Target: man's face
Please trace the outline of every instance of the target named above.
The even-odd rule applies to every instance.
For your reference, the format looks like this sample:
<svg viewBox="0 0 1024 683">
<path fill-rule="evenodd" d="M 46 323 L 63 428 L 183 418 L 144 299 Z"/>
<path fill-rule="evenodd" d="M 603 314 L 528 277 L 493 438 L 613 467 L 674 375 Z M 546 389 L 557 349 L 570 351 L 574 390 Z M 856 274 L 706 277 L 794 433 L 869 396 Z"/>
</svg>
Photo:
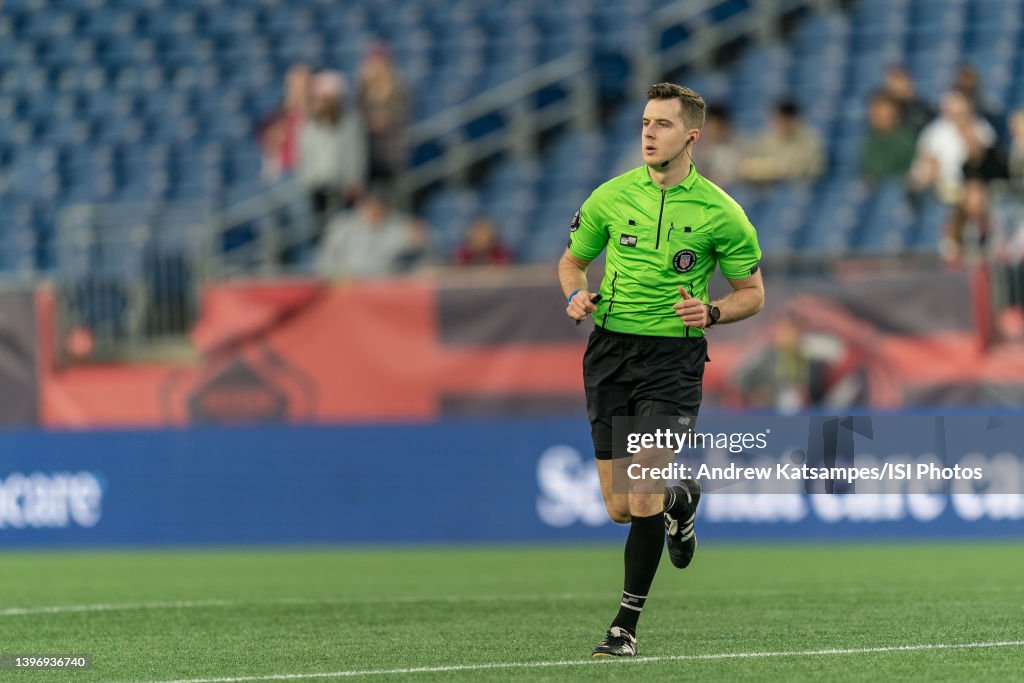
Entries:
<svg viewBox="0 0 1024 683">
<path fill-rule="evenodd" d="M 468 232 L 468 242 L 471 248 L 477 252 L 485 252 L 489 250 L 494 246 L 495 240 L 495 234 L 493 225 L 490 221 L 480 220 L 473 223 Z"/>
<path fill-rule="evenodd" d="M 886 90 L 893 96 L 903 100 L 909 100 L 913 95 L 913 85 L 908 74 L 900 69 L 892 69 L 887 72 L 886 77 Z"/>
<path fill-rule="evenodd" d="M 363 77 L 368 80 L 379 78 L 387 72 L 389 67 L 389 60 L 382 54 L 374 53 L 367 57 L 363 65 Z"/>
<path fill-rule="evenodd" d="M 389 209 L 387 205 L 372 195 L 367 195 L 359 205 L 360 213 L 364 222 L 372 227 L 378 227 L 388 215 Z"/>
<path fill-rule="evenodd" d="M 697 133 L 697 129 L 687 127 L 682 118 L 682 105 L 676 98 L 669 100 L 650 100 L 646 105 L 643 116 L 642 143 L 642 154 L 645 165 L 657 166 L 679 154 L 690 135 Z"/>
<path fill-rule="evenodd" d="M 970 121 L 972 114 L 969 102 L 961 93 L 954 91 L 946 94 L 942 100 L 941 107 L 944 115 L 956 123 L 963 124 Z"/>
<path fill-rule="evenodd" d="M 315 117 L 319 119 L 327 118 L 333 116 L 338 110 L 338 103 L 335 98 L 321 93 L 319 93 L 314 96 L 312 109 Z"/>
<path fill-rule="evenodd" d="M 890 132 L 896 127 L 898 120 L 898 111 L 892 102 L 884 99 L 876 99 L 871 102 L 869 109 L 869 114 L 870 124 L 873 129 L 883 132 Z"/>
<path fill-rule="evenodd" d="M 978 78 L 976 72 L 970 68 L 962 68 L 958 70 L 954 79 L 954 87 L 959 90 L 973 96 L 977 92 L 978 86 Z"/>
<path fill-rule="evenodd" d="M 784 138 L 792 137 L 797 132 L 797 119 L 787 114 L 776 113 L 773 118 L 773 122 L 776 134 Z"/>
</svg>

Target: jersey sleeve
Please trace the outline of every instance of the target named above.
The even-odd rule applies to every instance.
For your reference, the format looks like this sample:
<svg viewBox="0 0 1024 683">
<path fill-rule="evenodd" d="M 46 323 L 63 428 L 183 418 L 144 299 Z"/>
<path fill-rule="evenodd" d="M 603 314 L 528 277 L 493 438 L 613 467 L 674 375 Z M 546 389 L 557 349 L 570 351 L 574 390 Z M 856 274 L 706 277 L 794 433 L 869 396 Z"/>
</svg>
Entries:
<svg viewBox="0 0 1024 683">
<path fill-rule="evenodd" d="M 748 277 L 755 273 L 761 257 L 761 253 L 755 229 L 739 205 L 729 199 L 726 205 L 715 231 L 715 249 L 722 273 L 728 279 L 740 279 Z"/>
<path fill-rule="evenodd" d="M 574 216 L 571 222 L 568 249 L 574 256 L 587 261 L 593 261 L 606 246 L 608 241 L 608 224 L 601 200 L 595 191 L 584 203 Z"/>
</svg>

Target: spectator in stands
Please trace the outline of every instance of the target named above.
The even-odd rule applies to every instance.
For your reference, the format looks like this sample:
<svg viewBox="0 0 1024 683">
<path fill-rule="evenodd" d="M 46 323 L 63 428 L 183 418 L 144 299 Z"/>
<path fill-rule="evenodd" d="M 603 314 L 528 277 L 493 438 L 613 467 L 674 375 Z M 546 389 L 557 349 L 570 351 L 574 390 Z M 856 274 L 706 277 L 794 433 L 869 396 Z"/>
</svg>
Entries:
<svg viewBox="0 0 1024 683">
<path fill-rule="evenodd" d="M 916 88 L 910 75 L 902 66 L 894 65 L 887 70 L 885 77 L 884 91 L 900 106 L 902 121 L 906 124 L 916 133 L 920 132 L 926 124 L 935 117 L 935 111 L 928 103 L 918 98 L 916 94 Z"/>
<path fill-rule="evenodd" d="M 878 182 L 889 178 L 903 176 L 910 169 L 915 153 L 915 133 L 908 125 L 901 121 L 899 106 L 887 93 L 879 91 L 873 94 L 869 100 L 868 111 L 869 131 L 862 145 L 860 159 L 860 176 L 869 182 Z"/>
<path fill-rule="evenodd" d="M 997 144 L 987 145 L 972 131 L 967 131 L 964 135 L 964 141 L 967 148 L 967 159 L 963 166 L 963 175 L 965 180 L 979 180 L 986 183 L 996 180 L 1003 180 L 1008 178 L 1008 162 L 1006 154 Z"/>
<path fill-rule="evenodd" d="M 969 159 L 972 150 L 992 147 L 996 140 L 996 133 L 987 122 L 975 114 L 968 98 L 958 91 L 954 90 L 943 94 L 941 115 L 922 130 L 918 141 L 915 159 L 910 176 L 911 191 L 919 195 L 933 188 L 940 200 L 954 205 L 959 201 L 964 178 L 964 165 Z"/>
<path fill-rule="evenodd" d="M 953 211 L 946 225 L 945 233 L 940 243 L 940 255 L 949 264 L 956 265 L 960 263 L 965 250 L 978 250 L 986 244 L 992 234 L 992 218 L 989 208 L 990 204 L 987 188 L 984 182 L 978 179 L 970 179 L 964 183 L 961 201 Z"/>
<path fill-rule="evenodd" d="M 272 183 L 283 177 L 289 177 L 295 170 L 298 159 L 298 140 L 300 131 L 307 114 L 310 96 L 311 71 L 308 65 L 299 63 L 291 67 L 286 75 L 284 99 L 280 106 L 260 125 L 260 143 L 264 153 L 262 175 L 266 182 Z"/>
<path fill-rule="evenodd" d="M 960 91 L 967 97 L 976 113 L 987 121 L 990 126 L 998 133 L 1001 125 L 999 114 L 983 102 L 980 87 L 980 79 L 977 72 L 972 65 L 962 64 L 957 67 L 954 77 L 953 89 Z"/>
<path fill-rule="evenodd" d="M 479 217 L 471 223 L 462 242 L 456 249 L 453 256 L 453 263 L 460 266 L 479 265 L 506 265 L 512 261 L 512 252 L 501 240 L 498 234 L 493 220 L 488 217 Z"/>
<path fill-rule="evenodd" d="M 747 155 L 740 161 L 737 171 L 740 178 L 749 182 L 763 184 L 785 181 L 813 180 L 823 172 L 825 163 L 823 143 L 819 134 L 801 120 L 799 109 L 795 102 L 785 101 L 777 106 L 770 126 L 760 134 Z"/>
<path fill-rule="evenodd" d="M 317 268 L 320 273 L 331 276 L 368 277 L 396 274 L 413 268 L 426 252 L 426 234 L 414 220 L 394 210 L 378 189 L 363 196 L 354 211 L 337 214 L 329 223 L 323 245 L 317 257 Z"/>
<path fill-rule="evenodd" d="M 367 157 L 365 136 L 362 124 L 356 111 L 345 111 L 344 101 L 346 86 L 344 77 L 338 72 L 320 72 L 313 77 L 312 89 L 313 93 L 311 117 L 302 128 L 300 138 L 299 177 L 308 196 L 314 220 L 314 241 L 318 241 L 330 216 L 335 212 L 352 206 L 365 188 L 367 173 Z"/>
<path fill-rule="evenodd" d="M 720 187 L 728 189 L 736 180 L 738 166 L 742 155 L 739 143 L 734 135 L 728 110 L 724 106 L 712 105 L 706 108 L 706 120 L 701 132 L 701 143 L 695 163 L 701 175 Z"/>
<path fill-rule="evenodd" d="M 369 147 L 369 174 L 371 184 L 380 184 L 390 191 L 396 178 L 407 164 L 406 128 L 408 123 L 408 94 L 385 46 L 377 43 L 371 49 L 362 65 L 358 95 L 359 110 L 367 130 Z"/>
</svg>

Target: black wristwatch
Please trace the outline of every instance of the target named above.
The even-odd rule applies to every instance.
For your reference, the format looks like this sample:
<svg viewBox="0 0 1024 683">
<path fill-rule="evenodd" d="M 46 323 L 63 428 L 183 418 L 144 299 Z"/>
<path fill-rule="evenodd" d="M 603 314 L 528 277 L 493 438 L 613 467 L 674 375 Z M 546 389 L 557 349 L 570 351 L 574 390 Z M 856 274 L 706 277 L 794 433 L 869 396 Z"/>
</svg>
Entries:
<svg viewBox="0 0 1024 683">
<path fill-rule="evenodd" d="M 704 327 L 708 328 L 714 325 L 719 322 L 721 316 L 721 312 L 718 306 L 711 304 L 705 304 L 708 309 L 709 323 Z"/>
</svg>

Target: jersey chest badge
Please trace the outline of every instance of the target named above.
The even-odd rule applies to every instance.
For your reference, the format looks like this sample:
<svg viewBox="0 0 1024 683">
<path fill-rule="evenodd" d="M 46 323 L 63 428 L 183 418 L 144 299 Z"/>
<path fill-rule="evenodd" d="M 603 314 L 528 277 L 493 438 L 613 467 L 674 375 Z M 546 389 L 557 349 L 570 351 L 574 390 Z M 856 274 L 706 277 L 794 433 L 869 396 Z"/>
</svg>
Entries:
<svg viewBox="0 0 1024 683">
<path fill-rule="evenodd" d="M 684 249 L 679 251 L 674 255 L 672 263 L 675 270 L 680 273 L 684 273 L 689 271 L 695 266 L 697 259 L 696 253 L 692 250 L 688 249 Z"/>
</svg>

